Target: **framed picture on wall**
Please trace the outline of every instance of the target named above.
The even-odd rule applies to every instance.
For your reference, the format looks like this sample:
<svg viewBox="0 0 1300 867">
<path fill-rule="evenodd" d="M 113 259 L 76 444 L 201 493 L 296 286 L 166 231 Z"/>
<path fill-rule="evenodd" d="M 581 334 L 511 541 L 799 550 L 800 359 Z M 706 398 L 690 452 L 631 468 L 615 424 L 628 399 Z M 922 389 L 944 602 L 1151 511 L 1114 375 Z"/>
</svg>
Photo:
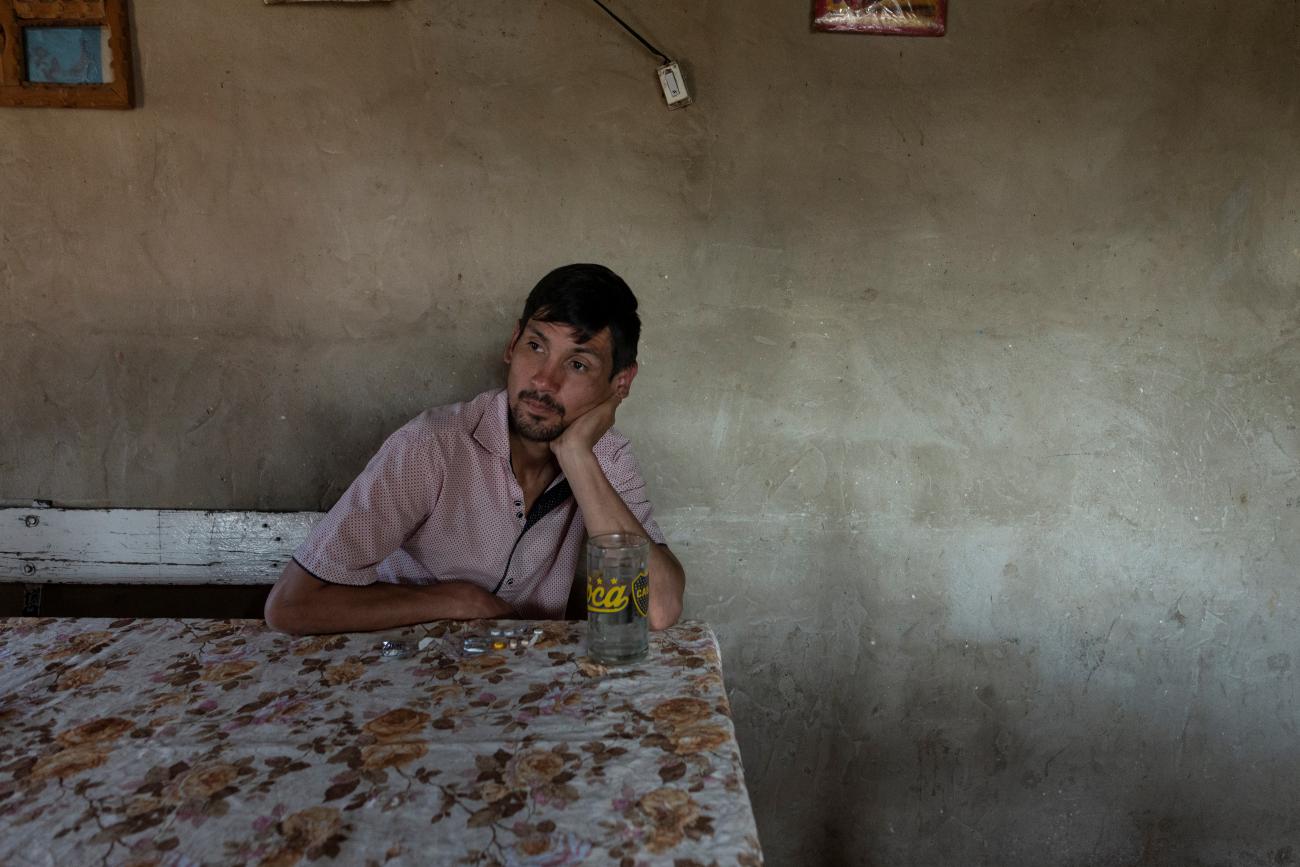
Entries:
<svg viewBox="0 0 1300 867">
<path fill-rule="evenodd" d="M 127 108 L 132 106 L 132 77 L 125 0 L 0 0 L 0 106 Z"/>
<path fill-rule="evenodd" d="M 942 36 L 946 31 L 947 0 L 814 0 L 813 26 L 815 30 L 917 36 Z"/>
</svg>

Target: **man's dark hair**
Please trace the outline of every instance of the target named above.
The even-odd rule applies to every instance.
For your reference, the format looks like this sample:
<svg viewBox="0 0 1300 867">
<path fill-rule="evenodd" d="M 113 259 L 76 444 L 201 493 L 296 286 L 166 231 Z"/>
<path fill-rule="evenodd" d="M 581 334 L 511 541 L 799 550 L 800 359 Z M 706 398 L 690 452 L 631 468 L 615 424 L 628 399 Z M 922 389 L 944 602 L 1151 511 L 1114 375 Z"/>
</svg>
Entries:
<svg viewBox="0 0 1300 867">
<path fill-rule="evenodd" d="M 571 264 L 554 269 L 540 280 L 528 296 L 520 321 L 521 327 L 531 320 L 568 325 L 574 329 L 576 342 L 585 343 L 605 328 L 610 330 L 613 355 L 613 368 L 610 378 L 635 362 L 640 331 L 637 300 L 625 281 L 607 267 L 595 264 Z"/>
</svg>

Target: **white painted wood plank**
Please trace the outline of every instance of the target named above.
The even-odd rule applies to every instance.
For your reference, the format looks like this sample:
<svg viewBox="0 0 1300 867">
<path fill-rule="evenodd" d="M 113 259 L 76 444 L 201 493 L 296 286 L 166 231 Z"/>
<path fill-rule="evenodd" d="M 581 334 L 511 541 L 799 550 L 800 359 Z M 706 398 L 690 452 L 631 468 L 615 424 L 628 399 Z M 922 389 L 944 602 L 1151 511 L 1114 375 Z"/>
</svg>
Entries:
<svg viewBox="0 0 1300 867">
<path fill-rule="evenodd" d="M 276 579 L 292 552 L 324 515 L 313 511 L 295 513 L 122 509 L 0 508 L 0 581 L 79 583 L 241 584 L 271 583 Z"/>
</svg>

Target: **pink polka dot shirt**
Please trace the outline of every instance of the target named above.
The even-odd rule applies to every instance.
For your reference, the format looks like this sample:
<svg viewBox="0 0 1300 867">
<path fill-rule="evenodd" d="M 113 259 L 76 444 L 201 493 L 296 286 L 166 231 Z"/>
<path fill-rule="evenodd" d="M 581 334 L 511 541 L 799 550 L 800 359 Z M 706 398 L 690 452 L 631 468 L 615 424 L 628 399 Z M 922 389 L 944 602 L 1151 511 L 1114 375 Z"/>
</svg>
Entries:
<svg viewBox="0 0 1300 867">
<path fill-rule="evenodd" d="M 465 580 L 491 591 L 500 584 L 499 596 L 525 618 L 562 619 L 586 532 L 581 512 L 571 495 L 525 532 L 524 495 L 510 468 L 506 391 L 495 389 L 466 402 L 428 409 L 391 435 L 362 472 L 294 554 L 300 565 L 318 578 L 339 584 L 364 585 L 378 581 L 418 584 Z M 627 439 L 613 428 L 596 443 L 593 451 L 601 469 L 655 544 L 666 542 L 654 518 L 640 470 Z M 548 491 L 562 481 L 562 473 Z"/>
</svg>

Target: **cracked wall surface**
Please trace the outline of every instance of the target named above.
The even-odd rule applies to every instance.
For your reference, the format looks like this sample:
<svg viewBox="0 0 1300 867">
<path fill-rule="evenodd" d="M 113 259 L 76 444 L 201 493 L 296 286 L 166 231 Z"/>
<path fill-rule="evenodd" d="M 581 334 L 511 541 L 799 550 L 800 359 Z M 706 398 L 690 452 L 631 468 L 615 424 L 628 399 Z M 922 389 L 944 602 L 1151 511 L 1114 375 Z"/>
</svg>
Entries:
<svg viewBox="0 0 1300 867">
<path fill-rule="evenodd" d="M 280 7 L 135 1 L 131 4 L 142 103 L 132 112 L 0 109 L 0 497 L 96 506 L 297 510 L 328 508 L 387 434 L 424 407 L 463 398 L 498 382 L 500 353 L 528 287 L 563 261 L 604 261 L 626 276 L 643 301 L 642 370 L 619 417 L 642 462 L 661 523 L 689 572 L 687 612 L 716 626 L 757 818 L 771 864 L 1280 865 L 1300 859 L 1300 731 L 1298 727 L 1300 508 L 1300 13 L 1296 3 L 952 2 L 948 36 L 927 40 L 809 33 L 807 3 L 623 2 L 621 13 L 685 66 L 697 101 L 682 112 L 663 108 L 651 57 L 591 4 L 553 0 L 501 8 L 460 0 Z"/>
</svg>

